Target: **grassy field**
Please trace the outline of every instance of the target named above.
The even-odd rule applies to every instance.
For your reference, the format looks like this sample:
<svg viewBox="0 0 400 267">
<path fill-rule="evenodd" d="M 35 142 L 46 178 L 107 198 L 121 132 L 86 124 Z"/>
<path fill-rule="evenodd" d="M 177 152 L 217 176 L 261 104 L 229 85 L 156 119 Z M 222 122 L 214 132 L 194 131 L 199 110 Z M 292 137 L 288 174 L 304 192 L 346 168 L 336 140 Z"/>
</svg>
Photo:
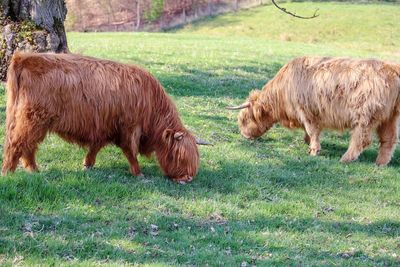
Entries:
<svg viewBox="0 0 400 267">
<path fill-rule="evenodd" d="M 400 41 L 398 21 L 399 6 L 355 5 L 306 3 L 286 5 L 300 14 L 319 6 L 322 14 L 314 23 L 307 21 L 294 21 L 265 7 L 215 18 L 215 21 L 234 20 L 222 28 L 211 19 L 172 33 L 112 33 L 68 34 L 71 51 L 88 55 L 141 65 L 156 75 L 176 102 L 184 122 L 196 135 L 214 143 L 215 147 L 201 147 L 201 171 L 192 183 L 184 186 L 173 183 L 163 177 L 155 161 L 139 158 L 145 178 L 131 177 L 127 162 L 118 148 L 108 147 L 100 152 L 95 170 L 82 171 L 83 150 L 64 142 L 51 134 L 41 146 L 37 157 L 42 172 L 30 175 L 21 170 L 0 180 L 0 265 L 78 265 L 85 266 L 135 264 L 148 266 L 181 265 L 199 266 L 210 265 L 242 266 L 297 265 L 395 266 L 400 264 L 400 148 L 396 152 L 390 165 L 380 169 L 373 164 L 377 153 L 377 141 L 353 164 L 345 165 L 338 163 L 348 144 L 349 135 L 326 131 L 322 138 L 322 151 L 319 157 L 309 157 L 302 132 L 275 127 L 260 140 L 248 141 L 240 137 L 236 123 L 236 112 L 225 111 L 224 106 L 241 103 L 251 89 L 260 87 L 275 75 L 279 68 L 291 58 L 302 55 L 322 55 L 382 58 L 400 62 Z M 337 10 L 341 25 L 350 31 L 339 30 L 340 38 L 336 39 L 330 34 L 324 35 L 325 41 L 308 42 L 316 29 L 328 32 L 338 25 L 330 12 L 324 12 L 328 7 Z M 0 90 L 0 138 L 4 137 L 5 101 L 4 88 Z M 275 16 L 272 24 L 266 24 L 249 34 L 244 25 L 257 25 L 256 16 L 269 18 Z M 281 39 L 274 29 L 281 26 L 281 32 L 300 34 L 291 41 Z M 351 22 L 350 16 L 360 17 L 360 11 L 373 15 L 367 20 Z M 353 34 L 368 27 L 368 36 Z M 284 26 L 291 20 L 291 27 Z"/>
<path fill-rule="evenodd" d="M 399 51 L 397 39 L 400 40 L 400 25 L 397 21 L 400 13 L 400 6 L 386 4 L 362 4 L 349 6 L 349 3 L 337 3 L 328 1 L 327 3 L 317 2 L 282 4 L 287 9 L 301 15 L 312 15 L 317 8 L 319 17 L 311 20 L 299 20 L 282 12 L 278 12 L 274 6 L 266 6 L 245 11 L 235 14 L 230 14 L 207 19 L 186 26 L 175 31 L 180 33 L 201 34 L 216 36 L 239 37 L 248 37 L 269 40 L 276 40 L 308 43 L 331 44 L 344 48 L 365 49 L 371 51 Z"/>
</svg>

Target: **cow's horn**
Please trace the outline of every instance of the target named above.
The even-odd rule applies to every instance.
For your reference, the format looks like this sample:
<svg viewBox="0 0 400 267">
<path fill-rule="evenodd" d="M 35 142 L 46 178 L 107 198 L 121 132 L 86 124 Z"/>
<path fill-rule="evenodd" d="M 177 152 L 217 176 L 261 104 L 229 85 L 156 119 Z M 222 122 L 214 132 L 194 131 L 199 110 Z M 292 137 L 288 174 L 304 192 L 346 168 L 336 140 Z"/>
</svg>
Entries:
<svg viewBox="0 0 400 267">
<path fill-rule="evenodd" d="M 213 144 L 205 141 L 196 137 L 196 143 L 199 145 L 208 145 L 213 146 Z"/>
<path fill-rule="evenodd" d="M 237 110 L 246 108 L 250 107 L 250 103 L 248 102 L 246 102 L 241 105 L 240 106 L 226 107 L 226 109 L 231 110 Z"/>
</svg>

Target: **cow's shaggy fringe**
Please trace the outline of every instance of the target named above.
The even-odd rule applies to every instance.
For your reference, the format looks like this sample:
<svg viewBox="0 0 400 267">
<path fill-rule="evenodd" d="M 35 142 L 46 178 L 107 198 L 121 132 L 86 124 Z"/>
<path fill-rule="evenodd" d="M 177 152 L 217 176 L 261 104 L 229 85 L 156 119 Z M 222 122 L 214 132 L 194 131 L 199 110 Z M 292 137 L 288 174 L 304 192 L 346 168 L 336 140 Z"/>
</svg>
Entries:
<svg viewBox="0 0 400 267">
<path fill-rule="evenodd" d="M 303 57 L 295 59 L 284 66 L 275 77 L 266 84 L 262 91 L 256 90 L 251 92 L 247 102 L 239 107 L 244 109 L 239 113 L 238 120 L 242 135 L 248 138 L 259 137 L 276 123 L 280 123 L 287 128 L 303 128 L 306 132 L 305 141 L 310 143 L 310 155 L 317 155 L 320 151 L 320 144 L 319 137 L 322 129 L 327 128 L 343 131 L 350 128 L 352 132 L 350 144 L 348 149 L 341 160 L 345 162 L 356 160 L 360 154 L 371 142 L 372 129 L 377 129 L 380 145 L 379 154 L 376 161 L 377 165 L 385 165 L 390 161 L 397 142 L 397 125 L 400 109 L 400 65 L 376 60 L 359 60 L 344 58 L 331 58 Z"/>
<path fill-rule="evenodd" d="M 20 158 L 26 170 L 37 170 L 35 155 L 39 143 L 42 142 L 48 132 L 56 133 L 68 142 L 75 143 L 89 150 L 84 162 L 85 167 L 89 168 L 94 165 L 97 153 L 104 146 L 111 143 L 121 148 L 130 162 L 132 175 L 141 175 L 136 157 L 138 153 L 149 156 L 154 151 L 165 174 L 178 181 L 190 181 L 197 172 L 199 163 L 199 157 L 195 139 L 183 125 L 174 104 L 168 96 L 159 82 L 150 74 L 139 67 L 70 54 L 65 55 L 16 53 L 13 58 L 8 72 L 7 95 L 7 127 L 2 174 L 15 170 Z"/>
</svg>

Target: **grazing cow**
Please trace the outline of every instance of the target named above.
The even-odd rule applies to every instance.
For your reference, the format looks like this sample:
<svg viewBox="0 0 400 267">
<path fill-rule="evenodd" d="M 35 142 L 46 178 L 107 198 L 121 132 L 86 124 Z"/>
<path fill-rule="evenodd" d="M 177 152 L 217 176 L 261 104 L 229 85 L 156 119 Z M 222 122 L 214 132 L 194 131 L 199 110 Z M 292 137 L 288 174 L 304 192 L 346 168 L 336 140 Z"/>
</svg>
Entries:
<svg viewBox="0 0 400 267">
<path fill-rule="evenodd" d="M 397 140 L 397 125 L 400 109 L 400 65 L 376 60 L 359 60 L 344 58 L 335 58 L 302 57 L 293 60 L 285 65 L 272 80 L 265 85 L 262 91 L 258 90 L 252 91 L 246 102 L 238 107 L 228 107 L 228 109 L 242 109 L 238 116 L 238 122 L 242 136 L 249 138 L 255 138 L 261 136 L 277 122 L 288 128 L 303 128 L 306 132 L 305 141 L 310 144 L 309 152 L 312 156 L 320 153 L 320 142 L 319 137 L 322 129 L 327 128 L 342 131 L 346 129 L 351 129 L 351 139 L 347 152 L 342 156 L 341 162 L 353 162 L 371 142 L 372 129 L 377 129 L 380 143 L 379 155 L 376 160 L 377 165 L 385 165 L 390 162 Z"/>
<path fill-rule="evenodd" d="M 138 67 L 83 56 L 68 54 L 59 55 L 53 54 L 16 53 L 8 70 L 6 135 L 2 174 L 15 170 L 20 159 L 24 167 L 29 171 L 37 170 L 35 155 L 39 143 L 42 142 L 48 132 L 54 132 L 67 141 L 89 149 L 84 161 L 85 168 L 91 168 L 95 163 L 96 156 L 100 149 L 108 144 L 114 144 L 121 148 L 130 163 L 130 171 L 134 176 L 142 175 L 137 160 L 137 153 L 149 156 L 154 152 L 164 173 L 172 179 L 180 183 L 190 182 L 197 172 L 199 165 L 199 156 L 195 137 L 183 126 L 175 106 L 158 81 L 146 71 Z"/>
</svg>

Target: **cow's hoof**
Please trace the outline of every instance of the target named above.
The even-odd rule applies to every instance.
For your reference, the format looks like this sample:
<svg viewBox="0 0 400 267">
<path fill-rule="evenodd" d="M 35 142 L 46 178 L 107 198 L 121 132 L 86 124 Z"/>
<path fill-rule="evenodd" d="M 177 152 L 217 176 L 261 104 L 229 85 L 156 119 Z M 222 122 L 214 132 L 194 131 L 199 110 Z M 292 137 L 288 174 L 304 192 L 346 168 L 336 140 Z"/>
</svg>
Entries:
<svg viewBox="0 0 400 267">
<path fill-rule="evenodd" d="M 186 177 L 173 179 L 173 181 L 178 183 L 184 185 L 192 181 L 193 179 L 193 177 L 189 176 Z"/>
<path fill-rule="evenodd" d="M 24 168 L 27 172 L 33 174 L 31 173 L 39 172 L 39 170 L 37 166 L 35 165 L 25 165 Z"/>
<path fill-rule="evenodd" d="M 143 173 L 138 173 L 140 174 L 133 175 L 139 178 L 144 178 L 145 177 Z"/>
<path fill-rule="evenodd" d="M 375 163 L 376 163 L 377 166 L 382 167 L 387 165 L 390 161 L 390 159 L 388 160 L 378 158 Z"/>
<path fill-rule="evenodd" d="M 85 165 L 84 165 L 83 169 L 86 171 L 92 170 L 93 168 L 93 166 Z"/>
<path fill-rule="evenodd" d="M 351 156 L 353 155 L 344 154 L 341 159 L 340 162 L 343 163 L 349 163 L 354 161 L 357 160 L 357 157 Z"/>
</svg>

